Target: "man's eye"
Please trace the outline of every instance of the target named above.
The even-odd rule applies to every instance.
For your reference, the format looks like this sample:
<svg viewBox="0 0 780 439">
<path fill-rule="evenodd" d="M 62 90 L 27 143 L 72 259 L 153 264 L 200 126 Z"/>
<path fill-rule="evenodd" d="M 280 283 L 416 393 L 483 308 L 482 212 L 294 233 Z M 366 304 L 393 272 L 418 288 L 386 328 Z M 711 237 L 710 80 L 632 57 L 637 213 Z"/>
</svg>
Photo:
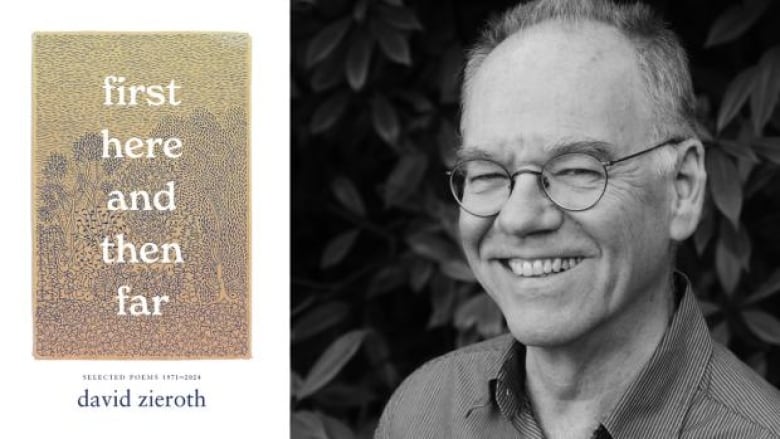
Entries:
<svg viewBox="0 0 780 439">
<path fill-rule="evenodd" d="M 508 179 L 506 175 L 499 173 L 486 173 L 484 174 L 470 175 L 467 179 L 467 184 L 470 191 L 474 192 L 485 191 L 493 189 L 501 188 L 507 184 Z"/>
<path fill-rule="evenodd" d="M 479 181 L 492 181 L 501 180 L 506 178 L 506 176 L 500 173 L 482 173 L 484 174 L 469 175 L 469 181 L 473 183 Z"/>
<path fill-rule="evenodd" d="M 582 167 L 574 167 L 572 168 L 562 168 L 553 173 L 550 177 L 551 183 L 560 183 L 572 188 L 591 188 L 603 184 L 604 177 L 603 172 L 592 168 Z"/>
<path fill-rule="evenodd" d="M 601 172 L 593 169 L 585 168 L 565 168 L 557 171 L 555 175 L 559 177 L 572 177 L 576 178 L 583 177 L 601 177 Z"/>
</svg>

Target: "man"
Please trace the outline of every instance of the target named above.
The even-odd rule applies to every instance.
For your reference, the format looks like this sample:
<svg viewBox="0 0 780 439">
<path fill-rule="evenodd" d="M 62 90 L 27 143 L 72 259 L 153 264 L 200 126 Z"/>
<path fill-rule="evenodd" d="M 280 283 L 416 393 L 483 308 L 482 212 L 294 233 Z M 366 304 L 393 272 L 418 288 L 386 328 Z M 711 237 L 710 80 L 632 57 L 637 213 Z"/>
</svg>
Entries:
<svg viewBox="0 0 780 439">
<path fill-rule="evenodd" d="M 696 134 L 693 93 L 685 54 L 676 38 L 645 5 L 616 5 L 598 0 L 542 0 L 519 6 L 491 24 L 469 57 L 463 89 L 461 162 L 451 173 L 452 191 L 461 207 L 459 224 L 464 251 L 475 275 L 503 312 L 511 334 L 468 347 L 431 361 L 406 380 L 388 404 L 377 431 L 377 438 L 780 438 L 780 395 L 767 383 L 711 339 L 687 279 L 672 269 L 675 244 L 692 235 L 698 223 L 705 191 L 704 149 Z"/>
</svg>

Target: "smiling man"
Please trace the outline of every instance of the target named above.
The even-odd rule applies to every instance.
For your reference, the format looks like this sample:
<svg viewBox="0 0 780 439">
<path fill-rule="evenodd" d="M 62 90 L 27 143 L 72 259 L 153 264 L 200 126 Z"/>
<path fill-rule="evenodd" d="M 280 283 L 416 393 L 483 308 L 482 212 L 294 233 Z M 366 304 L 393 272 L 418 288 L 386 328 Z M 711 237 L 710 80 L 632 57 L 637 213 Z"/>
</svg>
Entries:
<svg viewBox="0 0 780 439">
<path fill-rule="evenodd" d="M 460 162 L 450 173 L 452 192 L 461 209 L 459 224 L 464 252 L 476 277 L 504 314 L 511 334 L 462 349 L 429 362 L 403 383 L 386 407 L 377 432 L 377 438 L 780 438 L 780 397 L 776 390 L 711 339 L 687 279 L 672 268 L 675 245 L 695 232 L 705 193 L 704 149 L 696 134 L 693 93 L 686 57 L 677 39 L 645 5 L 619 5 L 597 0 L 543 0 L 520 5 L 490 24 L 469 56 L 463 87 Z"/>
</svg>

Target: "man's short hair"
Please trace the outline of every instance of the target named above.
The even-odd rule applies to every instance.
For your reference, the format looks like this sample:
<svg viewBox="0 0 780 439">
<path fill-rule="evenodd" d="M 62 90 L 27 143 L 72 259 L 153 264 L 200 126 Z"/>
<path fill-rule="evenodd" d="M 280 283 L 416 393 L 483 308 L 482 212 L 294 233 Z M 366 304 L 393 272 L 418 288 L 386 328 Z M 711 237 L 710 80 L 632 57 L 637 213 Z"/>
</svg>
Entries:
<svg viewBox="0 0 780 439">
<path fill-rule="evenodd" d="M 574 23 L 589 21 L 602 23 L 613 27 L 626 37 L 636 50 L 638 65 L 647 94 L 653 106 L 654 122 L 653 130 L 657 138 L 676 135 L 696 138 L 698 132 L 695 111 L 696 103 L 686 53 L 678 38 L 649 6 L 640 3 L 626 4 L 615 4 L 607 0 L 535 0 L 514 7 L 488 23 L 474 47 L 468 52 L 462 91 L 462 105 L 465 106 L 470 83 L 484 60 L 499 44 L 512 35 L 541 23 L 551 21 Z M 668 154 L 658 155 L 660 171 L 664 173 L 674 166 L 676 155 L 672 149 Z"/>
</svg>

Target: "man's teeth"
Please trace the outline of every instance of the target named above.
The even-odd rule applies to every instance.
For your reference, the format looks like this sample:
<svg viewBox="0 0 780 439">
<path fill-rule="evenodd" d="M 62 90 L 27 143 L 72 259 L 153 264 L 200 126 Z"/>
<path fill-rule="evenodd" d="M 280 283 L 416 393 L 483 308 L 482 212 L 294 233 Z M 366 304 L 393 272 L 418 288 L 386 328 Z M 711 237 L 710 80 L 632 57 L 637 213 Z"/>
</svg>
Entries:
<svg viewBox="0 0 780 439">
<path fill-rule="evenodd" d="M 515 259 L 509 259 L 508 264 L 515 275 L 526 277 L 537 277 L 565 271 L 573 267 L 582 261 L 583 257 L 573 257 L 571 258 L 537 259 L 533 260 Z"/>
</svg>

